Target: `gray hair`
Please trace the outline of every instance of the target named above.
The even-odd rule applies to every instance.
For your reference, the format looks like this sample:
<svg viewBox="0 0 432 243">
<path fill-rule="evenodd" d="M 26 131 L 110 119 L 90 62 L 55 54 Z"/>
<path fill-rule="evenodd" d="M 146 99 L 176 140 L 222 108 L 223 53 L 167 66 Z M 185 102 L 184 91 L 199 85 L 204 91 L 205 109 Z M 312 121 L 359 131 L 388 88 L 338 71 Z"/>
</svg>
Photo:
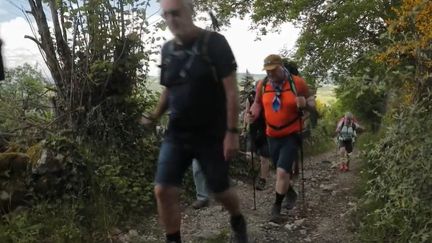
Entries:
<svg viewBox="0 0 432 243">
<path fill-rule="evenodd" d="M 350 112 L 346 112 L 345 114 L 345 118 L 349 119 L 347 118 L 353 118 L 353 114 Z"/>
<path fill-rule="evenodd" d="M 194 7 L 193 0 L 176 0 L 179 1 L 183 6 L 184 7 L 191 13 L 192 16 L 194 13 Z M 160 0 L 161 3 L 164 0 Z"/>
<path fill-rule="evenodd" d="M 182 3 L 190 12 L 192 15 L 194 12 L 194 5 L 192 0 L 181 0 Z"/>
</svg>

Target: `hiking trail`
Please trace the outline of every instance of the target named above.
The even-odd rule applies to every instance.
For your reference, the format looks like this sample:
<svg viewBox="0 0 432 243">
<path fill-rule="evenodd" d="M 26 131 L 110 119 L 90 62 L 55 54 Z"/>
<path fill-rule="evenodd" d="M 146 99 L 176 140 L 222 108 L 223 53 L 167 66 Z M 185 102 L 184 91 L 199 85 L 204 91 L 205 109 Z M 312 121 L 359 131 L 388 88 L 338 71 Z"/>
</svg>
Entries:
<svg viewBox="0 0 432 243">
<path fill-rule="evenodd" d="M 253 210 L 253 192 L 251 181 L 244 181 L 236 180 L 236 187 L 241 203 L 242 210 L 247 220 L 250 242 L 260 243 L 265 242 L 279 243 L 286 242 L 317 242 L 321 243 L 354 242 L 354 233 L 349 229 L 352 227 L 348 213 L 356 206 L 357 199 L 354 195 L 355 186 L 358 182 L 360 175 L 358 151 L 354 151 L 351 157 L 350 172 L 341 173 L 335 166 L 337 158 L 334 150 L 317 156 L 305 157 L 305 186 L 307 211 L 303 218 L 302 211 L 301 176 L 295 180 L 295 190 L 299 193 L 295 208 L 291 210 L 282 209 L 282 213 L 287 220 L 282 224 L 270 223 L 270 210 L 274 200 L 274 171 L 271 172 L 271 176 L 264 191 L 256 191 L 256 210 Z M 229 242 L 230 230 L 228 213 L 216 202 L 212 199 L 209 207 L 197 211 L 182 202 L 182 234 L 183 242 L 191 243 L 212 242 Z M 139 235 L 136 230 L 131 230 L 127 233 L 119 235 L 114 242 L 164 242 L 164 235 L 159 226 L 156 215 L 142 220 L 147 222 Z"/>
</svg>

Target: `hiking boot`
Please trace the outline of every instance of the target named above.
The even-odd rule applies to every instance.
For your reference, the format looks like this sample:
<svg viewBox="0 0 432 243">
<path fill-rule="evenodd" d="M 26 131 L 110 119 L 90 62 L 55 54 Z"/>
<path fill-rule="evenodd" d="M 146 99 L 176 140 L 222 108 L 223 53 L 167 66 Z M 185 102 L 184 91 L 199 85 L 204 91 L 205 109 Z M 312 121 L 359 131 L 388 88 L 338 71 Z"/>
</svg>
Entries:
<svg viewBox="0 0 432 243">
<path fill-rule="evenodd" d="M 339 167 L 339 169 L 342 173 L 344 171 L 345 167 L 345 163 L 341 163 Z"/>
<path fill-rule="evenodd" d="M 231 238 L 230 242 L 235 243 L 246 243 L 250 242 L 248 240 L 248 236 L 246 232 L 241 233 L 237 232 L 233 232 L 231 236 Z"/>
<path fill-rule="evenodd" d="M 258 180 L 256 182 L 256 187 L 255 185 L 256 190 L 257 190 L 261 191 L 265 189 L 266 185 L 266 179 L 262 178 L 258 178 Z"/>
<path fill-rule="evenodd" d="M 207 199 L 205 200 L 197 200 L 192 204 L 192 208 L 197 209 L 195 210 L 201 209 L 208 206 L 209 204 L 209 200 Z"/>
<path fill-rule="evenodd" d="M 273 204 L 271 211 L 271 216 L 270 221 L 275 223 L 279 223 L 281 218 L 281 205 L 274 203 L 276 204 Z"/>
<path fill-rule="evenodd" d="M 290 186 L 285 196 L 283 206 L 285 208 L 288 210 L 290 210 L 294 208 L 296 200 L 297 200 L 298 195 L 295 190 L 294 190 L 292 186 Z"/>
<path fill-rule="evenodd" d="M 248 239 L 246 222 L 243 216 L 241 215 L 239 216 L 234 217 L 236 218 L 231 217 L 230 222 L 232 230 L 232 232 L 230 242 L 235 243 L 247 243 L 249 242 Z"/>
</svg>

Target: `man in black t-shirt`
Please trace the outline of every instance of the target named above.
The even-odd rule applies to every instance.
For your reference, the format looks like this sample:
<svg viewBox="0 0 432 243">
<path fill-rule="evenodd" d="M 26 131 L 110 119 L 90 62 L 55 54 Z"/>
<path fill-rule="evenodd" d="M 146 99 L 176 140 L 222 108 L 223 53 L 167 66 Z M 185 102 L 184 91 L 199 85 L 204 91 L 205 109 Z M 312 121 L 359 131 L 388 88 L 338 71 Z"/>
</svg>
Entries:
<svg viewBox="0 0 432 243">
<path fill-rule="evenodd" d="M 203 30 L 194 25 L 192 18 L 193 10 L 192 2 L 188 0 L 160 0 L 162 15 L 175 38 L 165 44 L 162 49 L 161 78 L 160 82 L 164 87 L 158 105 L 151 118 L 156 121 L 168 108 L 170 112 L 168 129 L 159 154 L 155 191 L 160 219 L 165 228 L 167 242 L 181 242 L 180 229 L 179 187 L 185 172 L 190 165 L 193 159 L 197 159 L 206 178 L 208 188 L 230 213 L 234 242 L 248 242 L 246 230 L 246 222 L 240 211 L 238 198 L 234 190 L 230 188 L 228 174 L 228 162 L 238 150 L 239 142 L 237 125 L 238 121 L 238 91 L 236 79 L 236 70 L 237 66 L 232 52 L 225 38 L 220 34 Z"/>
<path fill-rule="evenodd" d="M 2 41 L 0 38 L 0 81 L 4 79 L 5 77 L 3 62 L 2 57 Z"/>
</svg>

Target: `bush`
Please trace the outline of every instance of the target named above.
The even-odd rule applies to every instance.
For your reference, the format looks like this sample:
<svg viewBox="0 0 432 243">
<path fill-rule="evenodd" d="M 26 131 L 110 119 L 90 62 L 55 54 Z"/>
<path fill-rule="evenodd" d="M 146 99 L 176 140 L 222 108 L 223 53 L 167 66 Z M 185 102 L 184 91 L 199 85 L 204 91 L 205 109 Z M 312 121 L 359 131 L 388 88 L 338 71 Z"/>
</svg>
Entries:
<svg viewBox="0 0 432 243">
<path fill-rule="evenodd" d="M 83 242 L 78 214 L 77 213 L 78 209 L 76 206 L 68 204 L 62 204 L 54 205 L 50 203 L 41 203 L 29 210 L 25 210 L 20 212 L 15 212 L 4 217 L 4 220 L 0 224 L 0 242 L 11 243 L 63 242 Z"/>
<path fill-rule="evenodd" d="M 365 193 L 360 204 L 360 237 L 362 242 L 432 242 L 432 164 L 430 163 L 432 142 L 432 121 L 431 116 L 432 106 L 429 98 L 418 103 L 402 109 L 395 113 L 394 120 L 387 129 L 383 138 L 365 154 L 367 164 L 366 173 L 369 180 L 367 184 L 368 189 Z"/>
</svg>

